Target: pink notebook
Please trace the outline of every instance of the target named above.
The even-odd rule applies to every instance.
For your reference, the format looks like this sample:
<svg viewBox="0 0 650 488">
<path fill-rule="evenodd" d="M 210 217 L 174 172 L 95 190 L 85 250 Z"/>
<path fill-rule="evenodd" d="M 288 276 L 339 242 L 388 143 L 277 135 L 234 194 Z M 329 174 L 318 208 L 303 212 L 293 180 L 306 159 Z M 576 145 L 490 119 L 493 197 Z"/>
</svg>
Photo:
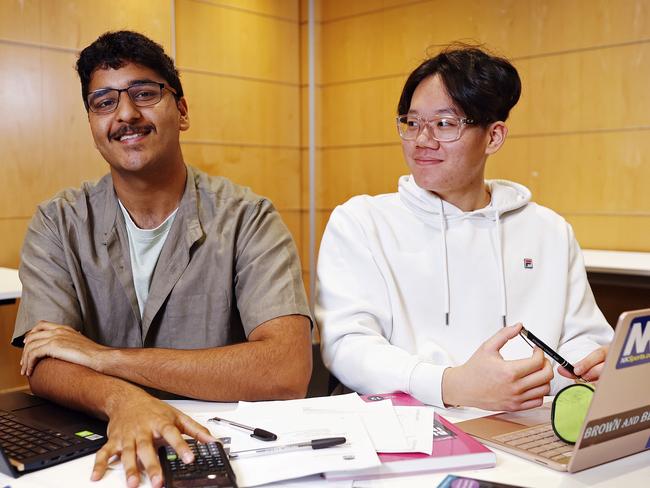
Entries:
<svg viewBox="0 0 650 488">
<path fill-rule="evenodd" d="M 353 479 L 357 480 L 393 476 L 399 476 L 429 472 L 487 468 L 496 466 L 496 456 L 493 452 L 478 441 L 436 413 L 434 417 L 434 426 L 432 435 L 433 449 L 432 455 L 420 453 L 378 453 L 382 465 L 362 470 L 329 472 L 324 474 L 325 478 L 331 480 Z M 423 404 L 409 395 L 400 392 L 395 393 L 361 396 L 366 401 L 375 401 L 390 399 L 395 406 L 422 406 Z"/>
</svg>

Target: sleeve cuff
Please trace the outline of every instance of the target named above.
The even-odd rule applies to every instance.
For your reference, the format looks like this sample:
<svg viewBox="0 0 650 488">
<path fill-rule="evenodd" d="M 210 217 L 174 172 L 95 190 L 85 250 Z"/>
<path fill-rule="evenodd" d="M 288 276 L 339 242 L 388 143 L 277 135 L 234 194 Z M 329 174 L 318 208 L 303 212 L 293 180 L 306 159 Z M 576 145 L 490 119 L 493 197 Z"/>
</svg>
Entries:
<svg viewBox="0 0 650 488">
<path fill-rule="evenodd" d="M 409 394 L 418 400 L 426 404 L 441 408 L 447 408 L 444 404 L 442 398 L 442 379 L 444 371 L 451 365 L 436 365 L 423 361 L 415 365 L 411 373 L 409 381 Z"/>
</svg>

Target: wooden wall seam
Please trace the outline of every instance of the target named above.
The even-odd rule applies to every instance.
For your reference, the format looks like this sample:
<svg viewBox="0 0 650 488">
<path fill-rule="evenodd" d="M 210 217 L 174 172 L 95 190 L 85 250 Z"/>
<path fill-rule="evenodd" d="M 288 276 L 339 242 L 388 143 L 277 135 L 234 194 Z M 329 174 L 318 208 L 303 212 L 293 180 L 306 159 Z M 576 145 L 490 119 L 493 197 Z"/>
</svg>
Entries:
<svg viewBox="0 0 650 488">
<path fill-rule="evenodd" d="M 255 77 L 222 72 L 218 72 L 210 70 L 201 69 L 186 67 L 177 67 L 177 70 L 182 73 L 183 72 L 211 76 L 240 80 L 245 81 L 252 81 L 273 84 L 294 87 L 296 88 L 302 86 L 297 82 L 291 82 L 280 80 L 276 80 L 259 77 Z"/>
<path fill-rule="evenodd" d="M 207 139 L 181 139 L 181 144 L 196 145 L 211 145 L 227 147 L 256 148 L 283 149 L 295 150 L 302 149 L 302 147 L 298 145 L 265 144 L 250 143 L 230 141 L 223 141 Z"/>
<path fill-rule="evenodd" d="M 22 47 L 46 50 L 76 54 L 79 54 L 80 50 L 79 49 L 40 43 L 32 42 L 28 41 L 14 40 L 0 37 L 0 44 Z"/>
<path fill-rule="evenodd" d="M 235 6 L 229 4 L 225 4 L 216 0 L 188 0 L 197 3 L 201 3 L 224 9 L 229 10 L 237 11 L 262 17 L 274 19 L 275 20 L 293 23 L 298 23 L 298 18 L 292 18 L 269 14 L 262 12 Z"/>
</svg>

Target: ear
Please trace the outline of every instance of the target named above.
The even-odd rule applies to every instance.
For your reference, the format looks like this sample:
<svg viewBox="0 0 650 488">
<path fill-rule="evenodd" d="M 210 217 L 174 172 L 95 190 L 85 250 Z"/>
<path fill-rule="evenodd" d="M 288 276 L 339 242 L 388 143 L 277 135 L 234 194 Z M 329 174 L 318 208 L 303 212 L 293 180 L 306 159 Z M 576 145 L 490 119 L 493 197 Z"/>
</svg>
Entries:
<svg viewBox="0 0 650 488">
<path fill-rule="evenodd" d="M 485 151 L 487 155 L 490 155 L 496 153 L 504 143 L 508 132 L 508 129 L 504 122 L 498 121 L 491 124 L 488 128 L 488 143 Z"/>
<path fill-rule="evenodd" d="M 177 105 L 179 112 L 179 128 L 181 131 L 185 131 L 189 129 L 190 125 L 189 117 L 188 112 L 188 105 L 186 100 L 183 96 L 177 101 Z"/>
</svg>

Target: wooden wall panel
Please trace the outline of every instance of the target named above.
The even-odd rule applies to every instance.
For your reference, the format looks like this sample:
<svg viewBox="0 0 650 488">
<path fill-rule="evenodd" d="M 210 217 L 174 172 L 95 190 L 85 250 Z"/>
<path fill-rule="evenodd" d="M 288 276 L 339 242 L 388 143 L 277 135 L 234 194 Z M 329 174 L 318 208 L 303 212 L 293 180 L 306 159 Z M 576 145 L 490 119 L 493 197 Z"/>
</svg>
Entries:
<svg viewBox="0 0 650 488">
<path fill-rule="evenodd" d="M 650 217 L 650 195 L 645 189 L 650 177 L 650 164 L 644 163 L 650 153 L 650 139 L 648 130 L 567 135 L 529 138 L 530 153 L 535 158 L 530 162 L 531 168 L 537 175 L 536 201 L 548 206 L 561 213 L 589 212 L 626 214 L 644 212 Z"/>
<path fill-rule="evenodd" d="M 334 0 L 322 3 L 321 37 L 322 41 L 322 155 L 319 165 L 319 207 L 324 211 L 352 194 L 385 192 L 394 166 L 383 167 L 385 178 L 373 173 L 369 155 L 382 153 L 380 145 L 395 141 L 394 124 L 383 122 L 392 118 L 401 87 L 409 71 L 417 65 L 427 51 L 435 55 L 436 45 L 467 38 L 485 43 L 494 52 L 510 57 L 520 72 L 523 85 L 522 97 L 508 121 L 509 139 L 499 153 L 488 160 L 487 177 L 511 179 L 530 187 L 535 200 L 565 215 L 573 224 L 584 247 L 650 250 L 650 243 L 642 229 L 627 240 L 616 235 L 631 233 L 650 216 L 650 200 L 641 186 L 648 177 L 648 142 L 650 95 L 646 87 L 650 74 L 650 3 L 645 0 L 622 0 L 618 3 L 604 0 L 504 0 L 500 1 L 468 0 L 452 4 L 436 0 L 401 3 L 398 7 L 382 2 L 349 2 Z M 340 124 L 339 113 L 346 113 L 346 124 Z M 387 164 L 379 154 L 375 160 Z"/>
<path fill-rule="evenodd" d="M 214 1 L 176 0 L 177 60 L 190 109 L 191 130 L 182 134 L 182 146 L 186 161 L 210 173 L 229 177 L 236 183 L 249 186 L 258 194 L 269 197 L 279 210 L 293 236 L 302 258 L 307 251 L 303 239 L 301 211 L 303 161 L 300 152 L 302 132 L 299 1 L 274 2 L 270 1 Z"/>
<path fill-rule="evenodd" d="M 567 214 L 563 215 L 573 227 L 578 241 L 583 249 L 604 249 L 628 251 L 650 251 L 650 216 L 604 215 L 595 213 L 591 215 L 581 215 Z"/>
<path fill-rule="evenodd" d="M 317 256 L 322 235 L 329 219 L 331 213 L 331 209 L 316 210 L 315 226 L 316 234 L 316 248 L 315 250 Z M 301 216 L 302 222 L 302 240 L 305 244 L 309 242 L 309 226 L 308 221 L 309 217 L 307 211 L 303 211 Z M 304 249 L 302 255 L 302 264 L 303 272 L 308 274 L 311 271 L 309 265 L 309 257 L 308 250 Z M 305 281 L 305 286 L 309 289 L 308 285 L 309 281 Z"/>
<path fill-rule="evenodd" d="M 386 2 L 367 0 L 356 2 L 331 1 L 323 2 L 324 44 L 323 70 L 327 73 L 327 82 L 342 81 L 408 72 L 422 58 L 427 47 L 461 39 L 486 43 L 503 54 L 516 57 L 589 48 L 595 46 L 617 44 L 647 39 L 650 34 L 650 4 L 645 0 L 624 0 L 613 2 L 609 0 L 504 0 L 497 2 L 489 0 L 466 0 L 458 2 L 426 1 L 394 1 Z"/>
<path fill-rule="evenodd" d="M 21 350 L 10 345 L 11 339 L 13 333 L 15 317 L 17 312 L 18 304 L 6 305 L 0 306 L 0 391 L 19 387 L 28 386 L 25 377 L 21 376 L 19 364 L 21 355 Z"/>
<path fill-rule="evenodd" d="M 134 2 L 127 0 L 95 0 L 91 2 L 80 0 L 3 0 L 0 4 L 0 38 L 9 40 L 77 50 L 89 44 L 100 34 L 109 30 L 130 29 L 144 33 L 163 45 L 167 50 L 171 45 L 171 14 L 168 3 L 157 0 L 141 0 Z"/>
<path fill-rule="evenodd" d="M 20 252 L 28 225 L 32 216 L 24 218 L 0 218 L 0 236 L 2 236 L 2 243 L 0 246 L 0 267 L 18 268 L 20 257 Z"/>
<path fill-rule="evenodd" d="M 533 194 L 535 200 L 537 200 L 537 174 L 533 168 L 538 168 L 543 165 L 533 165 L 533 161 L 537 161 L 537 155 L 531 156 L 531 150 L 530 139 L 510 137 L 505 142 L 498 152 L 487 160 L 486 169 L 486 178 L 491 179 L 504 179 L 517 182 L 524 185 L 530 189 Z"/>
<path fill-rule="evenodd" d="M 299 17 L 299 3 L 296 1 L 260 0 L 192 0 L 194 1 L 209 4 L 223 8 L 229 8 L 234 10 L 258 14 L 256 15 L 266 16 L 289 21 L 298 21 Z"/>
<path fill-rule="evenodd" d="M 190 0 L 178 0 L 176 4 L 177 54 L 177 64 L 184 70 L 192 69 L 201 70 L 240 77 L 271 80 L 294 85 L 299 83 L 299 27 L 296 19 L 288 21 L 275 17 L 256 15 L 244 10 L 220 7 L 215 4 Z M 294 5 L 290 2 L 282 2 L 288 5 Z"/>
<path fill-rule="evenodd" d="M 0 66 L 12 66 L 11 70 L 0 69 L 0 102 L 4 116 L 0 117 L 0 131 L 3 135 L 0 147 L 0 163 L 2 174 L 2 191 L 0 191 L 0 216 L 5 218 L 19 216 L 26 217 L 32 215 L 35 197 L 22 198 L 25 194 L 25 188 L 37 183 L 34 168 L 43 160 L 43 146 L 34 142 L 44 129 L 40 122 L 42 102 L 41 94 L 42 88 L 40 54 L 37 50 L 21 46 L 5 45 L 0 44 Z"/>
<path fill-rule="evenodd" d="M 401 145 L 397 142 L 393 144 L 369 147 L 331 148 L 321 150 L 317 158 L 316 171 L 318 184 L 316 190 L 316 209 L 331 209 L 356 195 L 363 194 L 389 193 L 397 190 L 397 181 L 400 176 L 409 172 L 402 156 Z M 307 184 L 306 179 L 303 184 Z"/>
<path fill-rule="evenodd" d="M 646 0 L 526 0 L 527 6 L 530 10 L 527 34 L 530 39 L 530 54 L 567 51 L 644 40 L 650 36 L 650 3 Z"/>
<path fill-rule="evenodd" d="M 558 133 L 592 130 L 615 130 L 648 125 L 648 107 L 650 103 L 650 95 L 646 88 L 650 73 L 650 43 L 644 43 L 542 57 L 530 60 L 522 76 L 525 93 L 530 102 L 527 108 L 530 112 L 522 117 L 515 115 L 517 132 L 535 134 Z M 519 107 L 515 107 L 514 112 L 520 112 Z"/>
<path fill-rule="evenodd" d="M 108 30 L 133 29 L 147 34 L 167 48 L 171 46 L 171 3 L 157 0 L 142 0 L 138 2 L 101 0 L 90 2 L 79 0 L 3 0 L 0 4 L 0 66 L 12 68 L 0 70 L 0 102 L 3 112 L 0 127 L 3 138 L 0 147 L 0 167 L 3 177 L 0 181 L 0 235 L 4 238 L 0 247 L 0 266 L 18 267 L 19 253 L 27 226 L 37 204 L 66 187 L 77 186 L 84 180 L 93 180 L 107 172 L 107 166 L 94 147 L 80 93 L 80 85 L 74 68 L 77 50 L 91 42 L 100 34 Z M 18 373 L 19 352 L 8 346 L 17 307 L 0 307 L 0 389 L 24 385 L 25 381 Z"/>
<path fill-rule="evenodd" d="M 171 14 L 169 1 L 155 0 L 139 0 L 135 2 L 128 0 L 95 0 L 91 2 L 80 0 L 41 0 L 42 42 L 56 45 L 81 49 L 92 42 L 101 34 L 109 30 L 119 30 L 126 29 L 138 31 L 152 38 L 168 50 L 171 46 Z"/>
<path fill-rule="evenodd" d="M 298 148 L 300 143 L 300 134 L 299 87 L 269 83 L 261 81 L 241 80 L 195 73 L 186 72 L 181 75 L 188 101 L 191 126 L 189 131 L 182 134 L 182 140 L 219 142 L 234 145 L 257 145 L 286 148 Z"/>
<path fill-rule="evenodd" d="M 107 171 L 107 166 L 94 147 L 80 93 L 79 81 L 72 67 L 75 56 L 67 52 L 47 51 L 47 55 L 36 49 L 22 46 L 0 45 L 0 63 L 15 67 L 11 71 L 0 74 L 0 101 L 13 117 L 1 117 L 0 131 L 8 137 L 0 147 L 3 175 L 7 184 L 6 189 L 0 193 L 0 217 L 32 216 L 37 204 L 49 198 L 64 187 L 78 186 L 81 181 L 95 179 Z"/>
<path fill-rule="evenodd" d="M 301 176 L 301 162 L 299 149 L 284 149 L 211 145 L 203 144 L 191 144 L 183 143 L 182 148 L 186 163 L 193 165 L 206 172 L 211 174 L 224 176 L 239 184 L 248 186 L 256 193 L 270 198 L 278 209 L 300 210 L 301 206 L 300 196 Z"/>
<path fill-rule="evenodd" d="M 25 42 L 38 42 L 40 39 L 40 0 L 29 0 L 25 1 L 15 0 L 4 0 L 0 2 L 0 38 L 14 41 Z"/>
<path fill-rule="evenodd" d="M 459 2 L 445 2 L 435 1 L 411 3 L 395 8 L 376 10 L 369 14 L 344 18 L 338 21 L 323 24 L 323 70 L 325 83 L 407 74 L 422 61 L 428 51 L 435 52 L 438 46 L 456 40 L 470 40 L 508 48 L 507 54 L 511 56 L 527 52 L 525 44 L 526 23 L 518 20 L 528 15 L 527 2 L 513 1 L 502 2 L 508 8 L 495 8 L 492 1 L 474 0 Z"/>
<path fill-rule="evenodd" d="M 347 18 L 390 9 L 394 7 L 404 8 L 412 4 L 421 3 L 423 0 L 357 0 L 353 2 L 323 1 L 322 14 L 321 18 L 323 22 L 335 22 Z M 393 12 L 396 14 L 399 12 Z"/>
<path fill-rule="evenodd" d="M 393 142 L 399 140 L 395 123 L 396 109 L 404 79 L 398 77 L 345 84 L 324 85 L 322 91 L 322 111 L 321 115 L 322 131 L 322 143 L 324 147 L 335 146 L 351 146 Z"/>
</svg>

